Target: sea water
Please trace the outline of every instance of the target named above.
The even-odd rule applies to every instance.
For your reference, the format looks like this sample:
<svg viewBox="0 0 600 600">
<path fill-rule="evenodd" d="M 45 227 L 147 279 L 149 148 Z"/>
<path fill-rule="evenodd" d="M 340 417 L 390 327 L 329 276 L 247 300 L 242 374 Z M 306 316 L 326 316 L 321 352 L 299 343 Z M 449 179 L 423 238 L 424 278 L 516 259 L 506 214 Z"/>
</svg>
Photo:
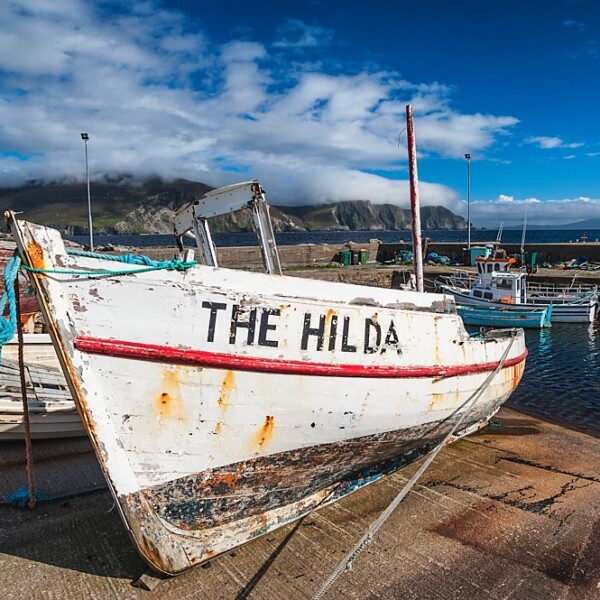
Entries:
<svg viewBox="0 0 600 600">
<path fill-rule="evenodd" d="M 308 244 L 343 244 L 352 241 L 358 244 L 366 243 L 373 238 L 385 243 L 406 242 L 411 244 L 411 232 L 406 230 L 398 231 L 370 231 L 329 231 L 307 232 L 284 232 L 275 234 L 277 245 Z M 537 243 L 566 243 L 586 240 L 590 242 L 600 241 L 600 230 L 533 230 L 526 233 L 526 245 L 531 246 Z M 95 246 L 113 244 L 137 247 L 175 247 L 173 235 L 94 235 Z M 211 234 L 216 245 L 225 247 L 258 245 L 255 233 L 215 233 Z M 423 232 L 423 237 L 428 238 L 433 242 L 463 242 L 467 244 L 467 231 L 437 230 Z M 492 230 L 484 231 L 471 231 L 471 242 L 476 244 L 490 242 L 496 239 L 498 233 Z M 521 243 L 522 233 L 514 229 L 502 232 L 502 242 L 507 243 Z M 64 236 L 81 244 L 87 244 L 89 240 L 88 236 Z M 194 246 L 195 242 L 187 237 L 184 243 Z"/>
<path fill-rule="evenodd" d="M 549 420 L 558 422 L 600 437 L 600 322 L 598 318 L 594 323 L 587 324 L 553 323 L 550 328 L 539 330 L 525 330 L 526 342 L 529 353 L 522 381 L 509 400 L 507 406 L 526 411 Z"/>
</svg>

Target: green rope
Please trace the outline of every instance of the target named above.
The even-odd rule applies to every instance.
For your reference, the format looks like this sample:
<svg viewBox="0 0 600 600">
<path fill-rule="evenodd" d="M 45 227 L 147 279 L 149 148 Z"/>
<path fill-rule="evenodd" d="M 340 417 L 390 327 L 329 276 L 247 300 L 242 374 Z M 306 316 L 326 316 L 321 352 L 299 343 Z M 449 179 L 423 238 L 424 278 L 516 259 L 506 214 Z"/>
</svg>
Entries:
<svg viewBox="0 0 600 600">
<path fill-rule="evenodd" d="M 21 266 L 29 272 L 41 274 L 53 274 L 93 276 L 104 276 L 108 275 L 115 276 L 134 274 L 160 270 L 183 270 L 191 268 L 197 262 L 186 263 L 179 261 L 183 266 L 173 266 L 171 265 L 147 267 L 139 269 L 127 270 L 88 270 L 54 269 L 48 269 L 32 267 L 24 264 Z"/>
<path fill-rule="evenodd" d="M 33 267 L 23 264 L 23 268 L 30 272 L 42 274 L 81 275 L 90 277 L 99 276 L 117 276 L 149 272 L 158 270 L 179 271 L 184 271 L 196 265 L 198 261 L 184 261 L 175 258 L 165 261 L 155 261 L 145 256 L 128 254 L 119 256 L 108 255 L 91 252 L 75 250 L 67 250 L 68 255 L 80 256 L 104 260 L 116 261 L 127 264 L 144 266 L 144 268 L 128 270 L 107 270 L 103 269 L 91 270 L 55 269 L 46 269 Z"/>
</svg>

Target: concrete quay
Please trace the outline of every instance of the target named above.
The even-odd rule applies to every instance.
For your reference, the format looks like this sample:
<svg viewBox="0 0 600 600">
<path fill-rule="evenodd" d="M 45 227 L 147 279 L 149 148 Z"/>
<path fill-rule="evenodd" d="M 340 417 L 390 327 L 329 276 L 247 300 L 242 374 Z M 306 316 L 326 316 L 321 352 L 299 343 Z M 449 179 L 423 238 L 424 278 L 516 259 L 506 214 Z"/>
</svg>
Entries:
<svg viewBox="0 0 600 600">
<path fill-rule="evenodd" d="M 492 599 L 597 600 L 600 596 L 600 439 L 503 408 L 492 426 L 445 448 L 368 546 L 328 592 L 324 598 L 445 600 Z M 61 501 L 38 504 L 32 511 L 0 506 L 0 596 L 3 600 L 42 599 L 249 599 L 311 598 L 370 525 L 399 492 L 421 463 L 416 463 L 296 522 L 173 579 L 162 580 L 150 592 L 133 586 L 146 568 L 135 552 L 108 492 L 84 493 L 105 483 L 87 438 L 35 442 L 35 468 L 37 488 L 51 496 L 65 496 Z M 24 447 L 18 442 L 0 447 L 0 499 L 26 482 Z"/>
<path fill-rule="evenodd" d="M 395 255 L 399 248 L 408 248 L 409 244 L 383 244 L 376 238 L 365 244 L 360 244 L 350 241 L 345 244 L 302 244 L 278 247 L 283 270 L 286 274 L 319 279 L 334 280 L 371 285 L 381 285 L 370 281 L 382 281 L 381 287 L 388 287 L 395 277 L 407 278 L 406 272 L 411 265 L 382 264 L 385 259 Z M 576 258 L 585 254 L 592 262 L 600 262 L 600 243 L 575 244 L 546 244 L 538 250 L 538 265 L 550 258 L 555 262 Z M 563 283 L 574 279 L 578 282 L 600 285 L 600 270 L 540 268 L 528 277 L 530 281 L 542 281 L 548 283 Z M 217 255 L 220 266 L 232 268 L 262 269 L 262 261 L 259 248 L 255 246 L 217 248 Z M 339 251 L 344 249 L 363 249 L 367 251 L 367 265 L 357 265 L 333 268 L 339 258 Z M 456 243 L 430 243 L 428 250 L 457 260 L 461 257 L 464 244 Z M 140 248 L 135 250 L 156 260 L 173 258 L 174 248 Z M 440 265 L 426 265 L 424 269 L 426 278 L 432 279 L 441 274 L 449 274 L 453 268 Z M 502 245 L 509 253 L 518 252 L 518 248 L 513 248 L 509 245 Z M 465 269 L 475 271 L 474 267 L 460 267 Z"/>
</svg>

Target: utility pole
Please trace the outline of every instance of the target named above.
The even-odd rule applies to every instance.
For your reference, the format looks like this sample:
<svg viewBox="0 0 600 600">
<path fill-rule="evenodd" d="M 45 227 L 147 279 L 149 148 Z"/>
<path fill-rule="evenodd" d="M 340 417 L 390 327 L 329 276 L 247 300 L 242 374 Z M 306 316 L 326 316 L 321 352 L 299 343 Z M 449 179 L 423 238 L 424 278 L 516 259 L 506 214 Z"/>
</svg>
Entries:
<svg viewBox="0 0 600 600">
<path fill-rule="evenodd" d="M 468 165 L 467 172 L 467 211 L 468 233 L 468 248 L 470 251 L 471 245 L 471 232 L 470 209 L 470 167 L 471 155 L 468 153 L 464 155 Z"/>
</svg>

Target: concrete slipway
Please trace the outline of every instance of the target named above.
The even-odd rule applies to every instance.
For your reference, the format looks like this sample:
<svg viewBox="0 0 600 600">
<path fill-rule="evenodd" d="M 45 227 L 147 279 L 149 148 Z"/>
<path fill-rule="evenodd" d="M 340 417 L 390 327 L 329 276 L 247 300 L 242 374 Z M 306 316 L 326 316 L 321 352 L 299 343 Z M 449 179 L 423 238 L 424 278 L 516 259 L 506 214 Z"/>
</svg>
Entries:
<svg viewBox="0 0 600 600">
<path fill-rule="evenodd" d="M 489 599 L 591 600 L 600 598 L 600 439 L 560 427 L 507 409 L 500 410 L 496 425 L 444 449 L 407 498 L 403 501 L 350 570 L 339 578 L 324 598 Z M 37 505 L 32 511 L 0 507 L 0 599 L 169 599 L 310 598 L 378 515 L 395 496 L 419 465 L 412 465 L 330 506 L 322 509 L 289 526 L 174 579 L 162 581 L 150 592 L 131 585 L 146 569 L 132 547 L 107 490 Z M 105 485 L 87 439 L 35 443 L 37 489 L 51 496 L 75 494 Z M 26 482 L 23 444 L 13 443 L 0 447 L 0 499 Z"/>
</svg>

